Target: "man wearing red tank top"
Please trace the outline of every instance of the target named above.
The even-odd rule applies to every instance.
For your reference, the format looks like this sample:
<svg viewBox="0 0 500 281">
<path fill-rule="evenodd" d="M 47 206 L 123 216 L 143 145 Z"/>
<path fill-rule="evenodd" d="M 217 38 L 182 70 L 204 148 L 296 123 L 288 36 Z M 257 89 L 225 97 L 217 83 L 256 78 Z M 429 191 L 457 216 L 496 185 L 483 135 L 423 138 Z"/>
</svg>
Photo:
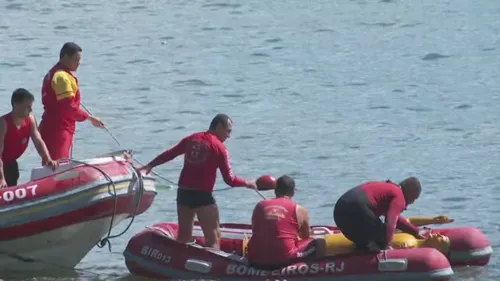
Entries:
<svg viewBox="0 0 500 281">
<path fill-rule="evenodd" d="M 217 206 L 212 194 L 215 185 L 217 169 L 220 169 L 225 183 L 232 187 L 241 187 L 256 188 L 255 181 L 249 181 L 233 175 L 227 150 L 223 143 L 230 135 L 232 131 L 232 120 L 226 114 L 218 114 L 213 118 L 208 131 L 195 133 L 184 138 L 177 144 L 158 156 L 141 169 L 148 174 L 153 168 L 171 160 L 184 153 L 184 164 L 178 181 L 177 200 L 177 209 L 179 228 L 177 240 L 183 243 L 192 242 L 192 232 L 195 214 L 198 219 L 204 233 L 205 246 L 220 249 L 219 215 Z"/>
<path fill-rule="evenodd" d="M 17 160 L 25 151 L 28 145 L 29 138 L 31 138 L 36 148 L 44 163 L 54 168 L 58 166 L 57 162 L 52 160 L 38 130 L 35 118 L 31 113 L 34 96 L 25 89 L 21 88 L 15 90 L 12 95 L 11 100 L 12 109 L 10 113 L 3 115 L 0 119 L 0 188 L 17 185 L 19 177 L 19 170 Z"/>
<path fill-rule="evenodd" d="M 252 235 L 247 247 L 247 254 L 250 265 L 259 268 L 271 270 L 284 266 L 299 258 L 309 256 L 315 253 L 317 257 L 323 255 L 324 249 L 324 245 L 310 237 L 310 225 L 308 212 L 304 207 L 294 202 L 292 198 L 295 192 L 295 183 L 293 179 L 286 175 L 277 179 L 275 191 L 276 198 L 267 200 L 262 200 L 255 206 L 252 216 Z"/>
</svg>

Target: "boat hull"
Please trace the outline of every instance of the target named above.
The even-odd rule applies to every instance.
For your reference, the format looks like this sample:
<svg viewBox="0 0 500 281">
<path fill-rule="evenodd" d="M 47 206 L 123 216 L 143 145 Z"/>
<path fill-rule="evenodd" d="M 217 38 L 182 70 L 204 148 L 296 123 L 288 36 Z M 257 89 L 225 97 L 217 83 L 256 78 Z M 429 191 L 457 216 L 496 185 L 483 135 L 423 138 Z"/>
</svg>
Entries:
<svg viewBox="0 0 500 281">
<path fill-rule="evenodd" d="M 423 230 L 422 235 L 427 238 L 430 235 L 440 234 L 448 237 L 450 241 L 450 247 L 448 252 L 444 253 L 452 266 L 486 266 L 489 262 L 493 251 L 490 243 L 485 234 L 475 227 L 449 227 L 447 228 L 435 228 L 431 229 L 427 228 Z M 241 224 L 227 223 L 221 225 L 221 250 L 229 252 L 235 252 L 239 254 L 243 254 L 243 240 L 252 236 L 251 225 L 247 224 Z M 334 226 L 321 226 L 312 226 L 314 236 L 320 237 L 326 234 L 327 230 L 331 233 L 340 233 L 340 230 Z M 204 245 L 204 237 L 200 226 L 197 222 L 194 227 L 193 234 L 194 239 L 200 244 Z M 165 227 L 172 230 L 172 233 L 177 233 L 177 223 L 165 223 Z"/>
<path fill-rule="evenodd" d="M 305 259 L 273 271 L 263 270 L 248 266 L 246 259 L 240 255 L 203 247 L 196 244 L 188 245 L 175 241 L 176 231 L 175 224 L 166 223 L 154 225 L 135 235 L 129 242 L 124 252 L 127 267 L 132 274 L 154 278 L 189 279 L 246 280 L 328 280 L 356 281 L 371 280 L 413 280 L 417 281 L 434 280 L 449 280 L 454 273 L 446 257 L 438 251 L 432 248 L 401 249 L 386 251 L 379 253 L 354 253 L 316 259 Z"/>
<path fill-rule="evenodd" d="M 55 268 L 74 268 L 101 239 L 107 236 L 112 228 L 124 220 L 141 214 L 150 208 L 156 195 L 155 182 L 154 178 L 140 176 L 126 159 L 112 157 L 85 160 L 80 163 L 70 163 L 63 165 L 55 172 L 45 168 L 35 169 L 32 173 L 32 182 L 0 191 L 0 230 L 0 270 L 4 272 L 49 270 Z M 15 198 L 9 201 L 9 192 L 19 195 L 23 189 L 29 191 L 31 186 L 36 186 L 36 190 L 23 198 Z"/>
</svg>

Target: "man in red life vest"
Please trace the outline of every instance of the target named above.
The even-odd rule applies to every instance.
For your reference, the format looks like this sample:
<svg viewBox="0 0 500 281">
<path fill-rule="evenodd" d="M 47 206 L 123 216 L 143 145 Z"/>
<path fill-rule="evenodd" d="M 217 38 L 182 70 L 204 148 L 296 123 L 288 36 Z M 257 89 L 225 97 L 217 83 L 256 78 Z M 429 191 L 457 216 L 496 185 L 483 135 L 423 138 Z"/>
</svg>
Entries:
<svg viewBox="0 0 500 281">
<path fill-rule="evenodd" d="M 30 92 L 21 88 L 14 91 L 11 98 L 12 109 L 10 113 L 3 115 L 0 119 L 0 188 L 4 188 L 8 186 L 16 186 L 19 178 L 19 170 L 17 160 L 25 151 L 31 138 L 39 154 L 42 158 L 43 162 L 55 169 L 59 165 L 52 160 L 37 128 L 35 117 L 31 114 L 34 97 Z"/>
<path fill-rule="evenodd" d="M 60 51 L 60 59 L 58 63 L 51 68 L 44 78 L 42 89 L 42 101 L 44 110 L 40 124 L 40 133 L 47 146 L 49 152 L 53 159 L 70 158 L 73 140 L 77 122 L 88 120 L 96 127 L 103 127 L 104 125 L 99 118 L 92 116 L 80 108 L 80 92 L 77 77 L 72 73 L 77 70 L 80 63 L 82 49 L 75 43 L 69 42 L 64 44 Z"/>
<path fill-rule="evenodd" d="M 248 243 L 247 250 L 247 254 L 248 260 L 251 266 L 262 269 L 273 270 L 287 265 L 295 260 L 315 254 L 317 257 L 324 255 L 324 244 L 310 237 L 310 225 L 308 211 L 302 206 L 294 202 L 292 198 L 295 192 L 295 181 L 286 174 L 277 179 L 275 191 L 276 198 L 261 201 L 255 206 L 252 216 L 252 235 Z"/>
<path fill-rule="evenodd" d="M 217 169 L 219 168 L 226 184 L 233 187 L 241 187 L 256 188 L 255 181 L 249 181 L 233 175 L 228 153 L 223 143 L 229 137 L 232 130 L 232 121 L 226 114 L 218 114 L 213 118 L 208 131 L 194 133 L 184 138 L 178 143 L 158 156 L 141 169 L 148 174 L 154 167 L 172 160 L 178 156 L 184 153 L 184 165 L 178 181 L 177 200 L 177 209 L 179 228 L 177 240 L 183 243 L 192 242 L 192 232 L 195 215 L 197 216 L 204 233 L 206 247 L 220 249 L 219 211 L 212 193 L 215 185 Z"/>
<path fill-rule="evenodd" d="M 423 238 L 419 233 L 419 229 L 400 215 L 407 207 L 420 197 L 421 189 L 421 185 L 419 181 L 416 177 L 410 177 L 398 184 L 388 181 L 375 181 L 364 183 L 348 191 L 339 198 L 334 208 L 334 220 L 336 224 L 345 236 L 355 244 L 357 249 L 362 250 L 369 250 L 376 251 L 386 249 L 392 249 L 391 244 L 396 227 L 402 231 L 414 235 L 418 240 Z M 380 220 L 379 216 L 385 216 L 385 223 Z"/>
</svg>

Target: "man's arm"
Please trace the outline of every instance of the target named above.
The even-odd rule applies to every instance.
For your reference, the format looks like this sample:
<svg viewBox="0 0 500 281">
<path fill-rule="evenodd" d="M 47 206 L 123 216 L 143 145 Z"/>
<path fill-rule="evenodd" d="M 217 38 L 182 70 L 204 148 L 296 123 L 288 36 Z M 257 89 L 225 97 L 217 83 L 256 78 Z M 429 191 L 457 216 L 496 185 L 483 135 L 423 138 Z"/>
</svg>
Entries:
<svg viewBox="0 0 500 281">
<path fill-rule="evenodd" d="M 67 73 L 63 71 L 59 71 L 54 74 L 51 84 L 56 94 L 57 101 L 61 104 L 61 110 L 68 116 L 74 120 L 80 122 L 84 121 L 91 116 L 90 114 L 83 110 L 76 104 L 75 99 L 76 94 L 73 89 L 71 80 L 75 79 Z"/>
<path fill-rule="evenodd" d="M 249 186 L 250 183 L 246 180 L 242 178 L 235 176 L 233 173 L 228 152 L 225 146 L 224 145 L 220 145 L 219 168 L 223 177 L 223 179 L 225 183 L 232 187 L 244 187 Z"/>
<path fill-rule="evenodd" d="M 408 233 L 418 238 L 421 238 L 418 227 L 414 225 L 407 219 L 400 215 L 397 221 L 397 223 L 396 227 L 402 231 L 406 233 Z"/>
<path fill-rule="evenodd" d="M 4 119 L 2 118 L 0 118 L 0 182 L 4 180 L 5 178 L 5 176 L 3 170 L 3 166 L 4 164 L 1 158 L 4 148 L 4 141 L 7 130 L 7 125 Z"/>
<path fill-rule="evenodd" d="M 296 214 L 299 225 L 299 236 L 301 239 L 305 239 L 310 237 L 310 221 L 308 211 L 302 206 L 298 204 L 297 203 L 296 210 Z"/>
<path fill-rule="evenodd" d="M 49 153 L 45 143 L 44 142 L 38 130 L 38 127 L 36 119 L 33 115 L 30 115 L 31 126 L 30 131 L 30 136 L 40 157 L 42 158 L 43 164 L 47 164 L 48 162 L 52 160 Z"/>
<path fill-rule="evenodd" d="M 396 228 L 396 224 L 402 211 L 404 210 L 404 202 L 401 202 L 405 200 L 397 197 L 396 197 L 394 197 L 389 204 L 389 208 L 387 213 L 385 217 L 386 237 L 386 240 L 387 246 L 391 246 L 394 233 Z"/>
<path fill-rule="evenodd" d="M 185 137 L 177 144 L 156 157 L 150 162 L 146 165 L 152 168 L 172 160 L 173 159 L 182 154 L 185 153 L 187 138 L 189 137 Z"/>
</svg>

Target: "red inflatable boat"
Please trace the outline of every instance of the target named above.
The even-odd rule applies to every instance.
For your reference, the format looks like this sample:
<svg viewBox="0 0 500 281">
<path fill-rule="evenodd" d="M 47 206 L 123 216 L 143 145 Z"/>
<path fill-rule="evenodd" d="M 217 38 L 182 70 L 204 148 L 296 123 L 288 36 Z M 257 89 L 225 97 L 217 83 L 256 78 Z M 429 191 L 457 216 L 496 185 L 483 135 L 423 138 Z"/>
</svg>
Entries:
<svg viewBox="0 0 500 281">
<path fill-rule="evenodd" d="M 248 266 L 244 254 L 247 240 L 251 235 L 250 225 L 238 224 L 222 224 L 221 229 L 222 236 L 221 250 L 203 248 L 203 237 L 200 227 L 196 224 L 194 233 L 197 243 L 189 244 L 178 243 L 175 239 L 178 227 L 176 223 L 160 223 L 147 228 L 133 237 L 129 242 L 124 252 L 127 267 L 132 274 L 155 278 L 174 279 L 205 279 L 230 281 L 237 280 L 245 281 L 252 280 L 308 280 L 370 281 L 375 280 L 391 281 L 411 280 L 418 281 L 437 280 L 442 281 L 451 279 L 453 271 L 447 257 L 437 249 L 429 247 L 397 249 L 375 253 L 357 253 L 342 245 L 351 242 L 343 238 L 342 233 L 331 233 L 336 231 L 334 227 L 326 227 L 320 226 L 312 228 L 317 236 L 323 236 L 327 244 L 333 244 L 329 252 L 329 256 L 320 259 L 314 258 L 308 258 L 273 271 L 264 270 Z M 412 241 L 402 233 L 395 236 L 395 241 L 412 245 Z"/>
</svg>

